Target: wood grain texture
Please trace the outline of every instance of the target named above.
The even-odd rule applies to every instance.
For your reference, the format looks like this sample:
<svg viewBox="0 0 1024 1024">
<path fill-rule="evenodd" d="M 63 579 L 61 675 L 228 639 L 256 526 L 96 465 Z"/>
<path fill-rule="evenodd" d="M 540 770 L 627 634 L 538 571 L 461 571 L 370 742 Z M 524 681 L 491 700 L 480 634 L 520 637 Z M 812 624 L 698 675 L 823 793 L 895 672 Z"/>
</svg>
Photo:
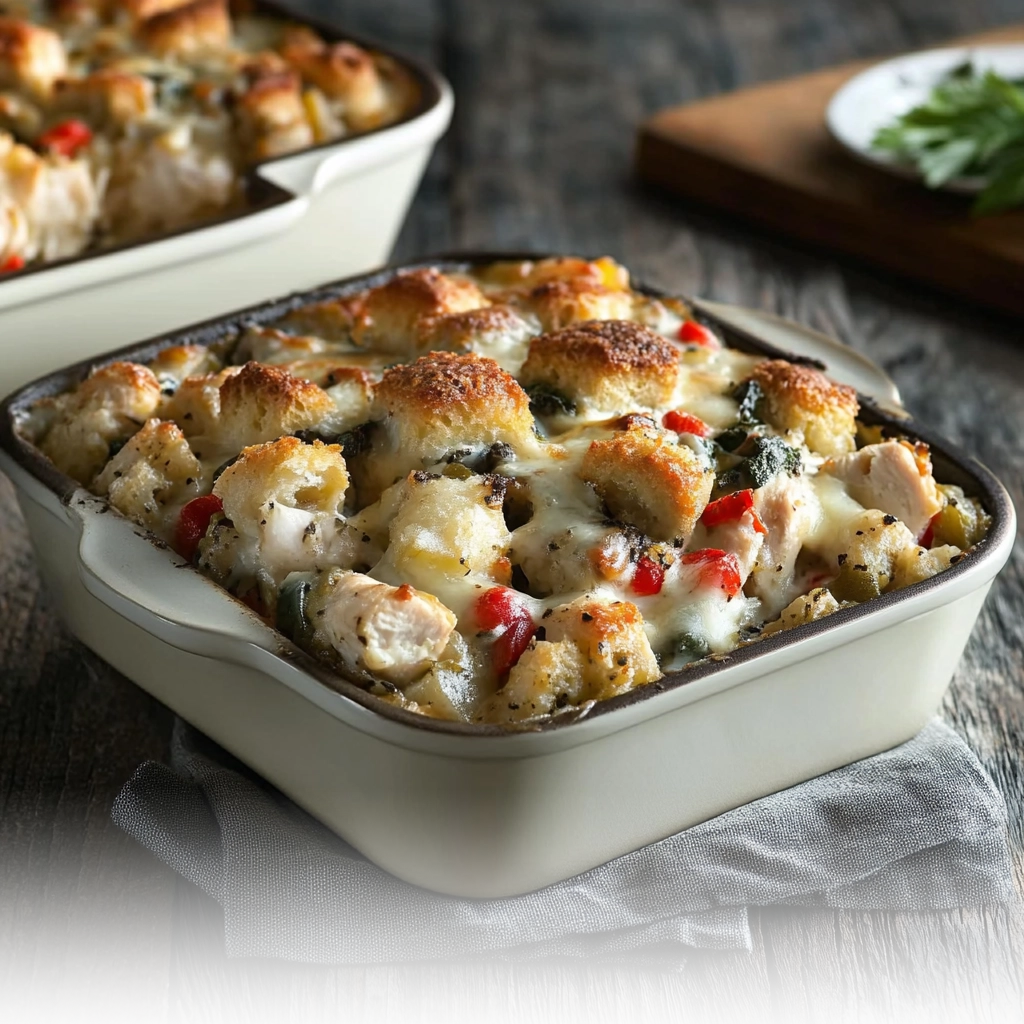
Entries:
<svg viewBox="0 0 1024 1024">
<path fill-rule="evenodd" d="M 985 908 L 938 915 L 766 910 L 754 913 L 754 948 L 750 953 L 694 956 L 682 973 L 493 965 L 326 969 L 225 959 L 218 906 L 162 867 L 109 823 L 110 802 L 137 763 L 167 757 L 171 723 L 168 712 L 67 637 L 40 586 L 9 486 L 0 480 L 0 1011 L 5 1019 L 210 1021 L 270 1019 L 384 1021 L 673 1020 L 1015 1020 L 1024 999 L 1018 967 L 1024 960 L 1024 932 L 1015 911 Z M 401 259 L 456 246 L 550 248 L 616 255 L 652 284 L 776 311 L 841 338 L 888 368 L 913 411 L 983 459 L 1008 483 L 1019 506 L 1024 498 L 1024 354 L 1019 323 L 981 316 L 936 293 L 925 293 L 643 190 L 630 177 L 635 126 L 657 109 L 724 90 L 938 41 L 1021 17 L 1016 0 L 692 0 L 520 0 L 321 0 L 320 10 L 438 64 L 454 83 L 459 98 L 454 126 L 433 160 L 395 255 Z M 943 709 L 976 750 L 1007 800 L 1017 877 L 1024 880 L 1024 556 L 1019 548 L 995 586 Z"/>
<path fill-rule="evenodd" d="M 856 256 L 865 261 L 1002 312 L 1024 315 L 1024 211 L 1012 211 L 998 217 L 971 218 L 968 198 L 930 191 L 852 159 L 831 137 L 825 125 L 826 107 L 837 90 L 872 62 L 847 64 L 661 111 L 643 124 L 638 138 L 636 165 L 640 178 L 673 193 L 736 214 L 782 234 Z M 964 45 L 980 42 L 1017 43 L 1024 41 L 1024 24 L 958 39 Z"/>
</svg>

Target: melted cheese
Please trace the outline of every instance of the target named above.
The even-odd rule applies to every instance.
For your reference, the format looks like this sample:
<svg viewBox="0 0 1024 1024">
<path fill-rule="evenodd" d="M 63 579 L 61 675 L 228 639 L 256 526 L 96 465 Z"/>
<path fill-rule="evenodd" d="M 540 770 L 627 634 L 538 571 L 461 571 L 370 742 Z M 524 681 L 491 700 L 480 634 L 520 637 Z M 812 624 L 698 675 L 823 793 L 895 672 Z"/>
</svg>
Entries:
<svg viewBox="0 0 1024 1024">
<path fill-rule="evenodd" d="M 191 350 L 160 357 L 152 373 L 125 364 L 116 376 L 125 410 L 153 406 L 157 378 L 165 388 L 158 415 L 175 421 L 177 459 L 189 467 L 187 489 L 138 459 L 163 450 L 137 442 L 96 477 L 96 488 L 167 540 L 173 540 L 178 506 L 195 491 L 208 492 L 220 463 L 257 441 L 216 485 L 228 518 L 214 518 L 201 547 L 200 568 L 240 595 L 256 585 L 268 615 L 273 616 L 283 579 L 299 569 L 312 573 L 312 633 L 296 638 L 332 664 L 387 684 L 386 700 L 425 714 L 469 721 L 516 721 L 620 693 L 712 654 L 725 654 L 758 634 L 799 626 L 850 602 L 824 589 L 833 586 L 895 588 L 939 572 L 961 554 L 955 546 L 922 547 L 891 511 L 911 508 L 919 521 L 936 506 L 928 452 L 893 440 L 830 459 L 803 444 L 810 397 L 841 395 L 845 417 L 829 417 L 829 442 L 840 453 L 854 448 L 855 438 L 843 436 L 851 397 L 808 368 L 771 364 L 773 415 L 786 413 L 786 385 L 800 389 L 800 429 L 776 429 L 760 421 L 768 403 L 746 401 L 742 418 L 737 389 L 761 363 L 759 357 L 721 347 L 680 344 L 677 337 L 686 307 L 628 293 L 628 275 L 609 261 L 564 260 L 485 267 L 472 279 L 423 271 L 391 288 L 294 311 L 275 326 L 249 330 L 238 340 L 233 363 L 256 359 L 242 370 Z M 127 419 L 97 431 L 88 395 L 104 382 L 95 377 L 77 393 L 41 402 L 22 426 L 65 467 L 80 466 L 88 484 L 105 446 L 125 440 L 136 427 Z M 536 309 L 570 322 L 567 334 L 547 333 L 530 373 L 566 372 L 562 337 L 586 355 L 586 395 L 669 395 L 661 405 L 601 409 L 543 390 L 533 391 L 533 422 L 518 381 L 542 323 Z M 572 316 L 603 306 L 632 313 L 634 324 L 574 330 Z M 445 339 L 458 354 L 415 362 L 423 338 Z M 139 501 L 122 500 L 117 473 L 137 465 Z M 703 420 L 676 434 L 670 412 Z M 402 371 L 387 377 L 387 366 L 408 349 Z M 300 436 L 267 441 L 284 428 Z"/>
</svg>

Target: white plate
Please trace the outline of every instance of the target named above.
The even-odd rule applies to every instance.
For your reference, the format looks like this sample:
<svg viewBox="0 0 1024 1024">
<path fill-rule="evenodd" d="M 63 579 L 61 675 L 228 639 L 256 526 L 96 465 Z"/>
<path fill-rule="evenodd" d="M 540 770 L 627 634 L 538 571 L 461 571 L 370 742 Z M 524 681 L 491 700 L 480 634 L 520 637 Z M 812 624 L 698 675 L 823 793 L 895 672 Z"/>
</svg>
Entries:
<svg viewBox="0 0 1024 1024">
<path fill-rule="evenodd" d="M 992 70 L 1009 79 L 1024 78 L 1024 44 L 1008 44 L 937 49 L 910 54 L 878 64 L 857 75 L 835 93 L 826 111 L 826 121 L 832 136 L 852 154 L 866 162 L 905 178 L 920 178 L 918 172 L 887 153 L 874 150 L 870 144 L 878 130 L 925 101 L 933 88 L 953 69 L 969 61 L 979 70 Z M 947 190 L 962 193 L 977 193 L 983 183 L 976 177 L 958 177 L 942 186 Z"/>
</svg>

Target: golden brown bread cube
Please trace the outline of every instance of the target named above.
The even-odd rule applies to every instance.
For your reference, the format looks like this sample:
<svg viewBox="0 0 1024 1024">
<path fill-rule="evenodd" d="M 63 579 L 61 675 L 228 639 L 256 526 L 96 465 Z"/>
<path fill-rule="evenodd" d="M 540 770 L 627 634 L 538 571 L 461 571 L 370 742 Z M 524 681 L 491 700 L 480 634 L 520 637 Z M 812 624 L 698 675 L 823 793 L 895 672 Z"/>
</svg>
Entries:
<svg viewBox="0 0 1024 1024">
<path fill-rule="evenodd" d="M 308 81 L 317 87 L 329 98 L 342 101 L 346 120 L 356 132 L 368 130 L 382 123 L 390 112 L 391 102 L 385 85 L 372 55 L 353 43 L 344 41 L 329 43 L 321 39 L 309 29 L 298 27 L 287 32 L 280 51 L 285 60 Z"/>
<path fill-rule="evenodd" d="M 111 443 L 129 438 L 156 410 L 160 397 L 160 386 L 154 374 L 146 367 L 132 362 L 116 362 L 95 370 L 76 390 L 55 400 L 51 424 L 40 444 L 40 449 L 60 470 L 86 485 L 108 461 Z"/>
<path fill-rule="evenodd" d="M 807 445 L 812 451 L 825 455 L 838 455 L 855 450 L 856 417 L 859 407 L 856 391 L 851 387 L 833 382 L 817 369 L 783 360 L 768 360 L 758 365 L 749 378 L 759 384 L 765 395 L 765 416 L 769 424 L 782 431 L 801 430 Z"/>
<path fill-rule="evenodd" d="M 614 289 L 587 279 L 549 280 L 514 300 L 539 319 L 544 330 L 555 331 L 573 324 L 597 320 L 629 320 L 634 312 L 634 298 L 631 292 Z"/>
<path fill-rule="evenodd" d="M 193 0 L 190 3 L 160 12 L 140 22 L 137 29 L 137 37 L 144 47 L 162 56 L 178 55 L 184 56 L 225 48 L 231 40 L 231 22 L 226 0 Z"/>
<path fill-rule="evenodd" d="M 428 318 L 469 311 L 488 306 L 489 302 L 475 283 L 465 279 L 449 276 L 432 267 L 398 274 L 389 281 L 367 293 L 355 318 L 352 335 L 356 344 L 378 351 L 412 355 L 422 351 L 421 322 Z"/>
<path fill-rule="evenodd" d="M 493 305 L 444 315 L 422 317 L 417 324 L 417 338 L 419 351 L 442 350 L 457 352 L 475 351 L 481 354 L 497 351 L 509 345 L 525 341 L 532 332 L 529 324 L 508 306 Z"/>
<path fill-rule="evenodd" d="M 40 97 L 49 94 L 55 80 L 67 74 L 67 58 L 63 43 L 58 35 L 50 30 L 19 18 L 0 16 L 0 88 L 22 87 Z"/>
<path fill-rule="evenodd" d="M 580 476 L 596 489 L 612 516 L 621 521 L 635 526 L 652 539 L 680 544 L 686 543 L 709 500 L 714 480 L 713 471 L 688 447 L 677 443 L 656 431 L 629 430 L 611 438 L 593 441 L 583 459 Z"/>
<path fill-rule="evenodd" d="M 518 377 L 525 386 L 540 385 L 556 392 L 587 411 L 623 413 L 642 407 L 656 407 L 672 401 L 680 373 L 679 352 L 669 341 L 642 325 L 620 320 L 608 320 L 584 323 L 542 335 L 531 341 L 528 355 Z"/>
<path fill-rule="evenodd" d="M 102 68 L 83 76 L 59 78 L 53 84 L 53 102 L 56 110 L 84 115 L 93 123 L 108 123 L 115 126 L 123 126 L 144 118 L 152 111 L 155 92 L 152 79 L 145 76 L 108 68 Z"/>
<path fill-rule="evenodd" d="M 608 698 L 661 678 L 661 672 L 643 627 L 643 616 L 632 602 L 610 601 L 588 595 L 545 613 L 541 623 L 545 631 L 545 640 L 534 640 L 510 672 L 508 682 L 485 703 L 481 716 L 487 721 L 516 721 L 551 712 L 557 707 Z"/>
<path fill-rule="evenodd" d="M 224 380 L 219 389 L 220 398 L 219 435 L 228 448 L 239 450 L 245 446 L 271 440 L 300 430 L 330 427 L 337 414 L 336 406 L 326 392 L 316 385 L 293 376 L 282 368 L 249 362 L 237 373 Z"/>
<path fill-rule="evenodd" d="M 294 71 L 286 70 L 281 72 L 260 75 L 236 96 L 236 111 L 240 130 L 250 159 L 261 160 L 306 147 L 314 143 L 314 134 L 303 103 L 300 78 Z"/>
<path fill-rule="evenodd" d="M 352 467 L 357 476 L 361 506 L 376 500 L 383 490 L 412 471 L 432 466 L 456 449 L 481 450 L 501 441 L 520 454 L 534 450 L 536 443 L 528 397 L 515 379 L 492 360 L 473 354 L 433 352 L 407 365 L 399 365 L 386 371 L 375 392 L 372 419 L 378 424 L 373 449 L 356 457 Z"/>
</svg>

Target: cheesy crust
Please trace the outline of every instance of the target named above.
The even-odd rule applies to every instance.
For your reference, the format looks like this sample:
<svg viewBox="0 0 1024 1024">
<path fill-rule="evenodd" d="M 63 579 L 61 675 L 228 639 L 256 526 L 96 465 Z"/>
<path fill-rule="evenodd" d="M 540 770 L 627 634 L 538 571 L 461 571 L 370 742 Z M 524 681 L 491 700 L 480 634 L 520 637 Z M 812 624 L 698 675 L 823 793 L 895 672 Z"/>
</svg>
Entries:
<svg viewBox="0 0 1024 1024">
<path fill-rule="evenodd" d="M 409 73 L 387 57 L 347 42 L 327 42 L 309 29 L 266 14 L 240 12 L 227 0 L 26 0 L 0 16 L 0 264 L 9 264 L 6 272 L 187 227 L 246 204 L 245 181 L 252 164 L 399 121 L 418 101 L 418 87 Z"/>
<path fill-rule="evenodd" d="M 296 308 L 275 322 L 248 324 L 214 349 L 190 345 L 167 347 L 146 366 L 118 361 L 95 371 L 73 391 L 38 402 L 23 428 L 55 465 L 171 545 L 314 656 L 396 707 L 437 718 L 520 726 L 629 693 L 679 669 L 926 579 L 957 563 L 984 537 L 990 521 L 979 503 L 958 487 L 936 483 L 927 446 L 859 425 L 857 394 L 809 366 L 733 351 L 715 337 L 695 347 L 684 304 L 631 291 L 627 272 L 612 261 L 567 258 L 501 263 L 457 273 L 428 268 L 398 274 L 378 287 Z M 578 296 L 617 296 L 604 318 L 558 326 L 537 305 L 538 288 Z M 195 531 L 196 508 L 206 509 L 197 549 L 181 540 L 181 523 Z"/>
</svg>

